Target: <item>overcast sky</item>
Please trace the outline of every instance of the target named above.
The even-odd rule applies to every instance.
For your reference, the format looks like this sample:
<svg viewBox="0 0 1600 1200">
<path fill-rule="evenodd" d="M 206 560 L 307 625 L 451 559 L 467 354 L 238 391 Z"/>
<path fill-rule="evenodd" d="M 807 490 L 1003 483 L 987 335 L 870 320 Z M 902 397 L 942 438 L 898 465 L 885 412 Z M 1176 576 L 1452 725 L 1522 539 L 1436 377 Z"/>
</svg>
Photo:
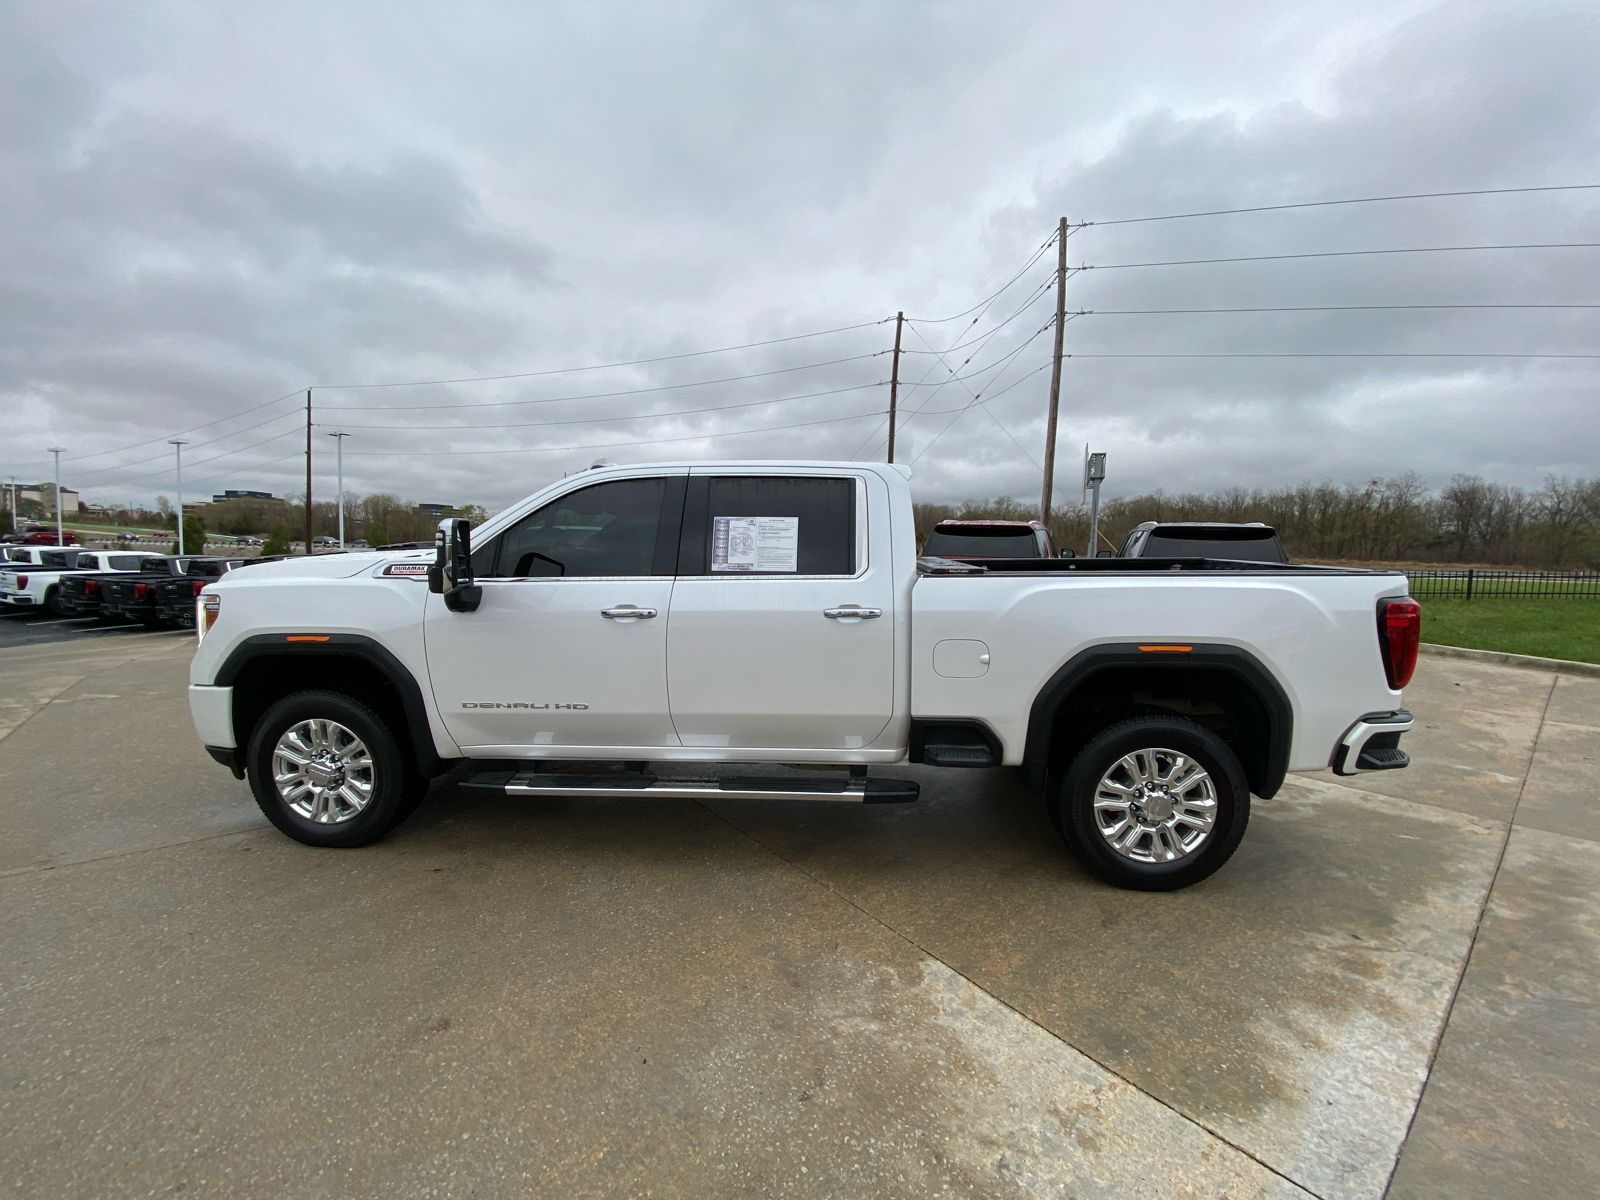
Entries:
<svg viewBox="0 0 1600 1200">
<path fill-rule="evenodd" d="M 315 491 L 333 494 L 333 429 L 346 428 L 346 487 L 496 508 L 594 460 L 883 457 L 894 312 L 906 311 L 899 461 L 913 461 L 918 499 L 1038 495 L 1049 378 L 1052 247 L 1024 270 L 1064 214 L 1075 222 L 1405 193 L 1600 183 L 1600 16 L 1592 3 L 833 4 L 93 3 L 15 1 L 0 8 L 0 353 L 0 473 L 48 479 L 51 446 L 63 446 L 62 482 L 103 503 L 173 494 L 170 436 L 186 436 L 186 496 L 226 488 L 303 491 L 304 388 L 316 384 Z M 1600 189 L 1363 204 L 1075 229 L 1070 240 L 1069 310 L 1063 383 L 1057 498 L 1076 500 L 1083 442 L 1108 452 L 1112 494 L 1419 473 L 1434 487 L 1461 471 L 1534 488 L 1549 474 L 1600 474 L 1600 359 L 1513 356 L 1600 354 L 1600 308 L 1476 308 L 1122 315 L 1122 310 L 1392 305 L 1600 305 L 1600 248 L 1481 250 L 1176 266 L 1118 264 L 1376 249 L 1600 241 Z M 551 372 L 617 362 L 632 365 L 482 382 L 339 390 L 344 385 Z M 1119 355 L 1379 354 L 1505 357 L 1114 357 Z M 738 351 L 637 362 L 789 337 Z"/>
</svg>

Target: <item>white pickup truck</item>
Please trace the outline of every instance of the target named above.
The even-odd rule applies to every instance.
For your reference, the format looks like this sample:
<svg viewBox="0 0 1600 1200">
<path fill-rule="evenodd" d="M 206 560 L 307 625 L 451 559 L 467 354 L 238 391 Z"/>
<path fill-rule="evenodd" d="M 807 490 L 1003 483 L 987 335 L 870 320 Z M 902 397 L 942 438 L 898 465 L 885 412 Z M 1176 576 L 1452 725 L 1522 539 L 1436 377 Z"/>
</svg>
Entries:
<svg viewBox="0 0 1600 1200">
<path fill-rule="evenodd" d="M 951 768 L 1011 767 L 1044 799 L 1060 833 L 1088 869 L 1117 886 L 1162 891 L 1202 880 L 1230 857 L 1245 832 L 1251 794 L 1271 798 L 1289 771 L 1361 772 L 1406 766 L 1398 740 L 1413 722 L 1400 703 L 1417 655 L 1420 613 L 1401 574 L 1210 559 L 918 559 L 908 474 L 893 466 L 854 463 L 752 462 L 605 467 L 562 480 L 469 531 L 465 521 L 441 522 L 436 550 L 338 554 L 247 565 L 202 590 L 189 698 L 198 734 L 211 756 L 248 780 L 265 815 L 288 836 L 316 846 L 358 846 L 377 839 L 414 810 L 430 780 L 469 758 L 486 769 L 464 784 L 520 796 L 757 797 L 874 803 L 915 800 L 917 783 L 868 776 L 868 769 L 907 761 Z M 716 763 L 780 765 L 773 777 L 714 776 Z M 589 765 L 587 773 L 551 773 L 561 759 Z"/>
<path fill-rule="evenodd" d="M 135 554 L 110 551 L 89 551 L 65 547 L 29 548 L 31 563 L 19 557 L 0 566 L 0 606 L 7 608 L 30 608 L 43 611 L 52 616 L 60 616 L 58 585 L 62 577 L 67 575 L 137 571 L 143 556 Z"/>
</svg>

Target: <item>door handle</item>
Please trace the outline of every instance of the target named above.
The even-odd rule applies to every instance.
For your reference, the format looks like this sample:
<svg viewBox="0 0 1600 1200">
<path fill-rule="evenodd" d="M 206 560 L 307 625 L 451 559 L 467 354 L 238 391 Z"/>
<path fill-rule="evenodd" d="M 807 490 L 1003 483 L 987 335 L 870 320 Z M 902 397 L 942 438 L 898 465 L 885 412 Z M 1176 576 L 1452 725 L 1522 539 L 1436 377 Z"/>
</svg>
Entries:
<svg viewBox="0 0 1600 1200">
<path fill-rule="evenodd" d="M 874 619 L 882 616 L 882 610 L 877 608 L 865 608 L 853 606 L 825 609 L 822 614 L 829 619 Z"/>
<path fill-rule="evenodd" d="M 659 614 L 655 608 L 638 608 L 629 606 L 601 610 L 600 616 L 609 619 L 635 619 L 654 618 Z"/>
</svg>

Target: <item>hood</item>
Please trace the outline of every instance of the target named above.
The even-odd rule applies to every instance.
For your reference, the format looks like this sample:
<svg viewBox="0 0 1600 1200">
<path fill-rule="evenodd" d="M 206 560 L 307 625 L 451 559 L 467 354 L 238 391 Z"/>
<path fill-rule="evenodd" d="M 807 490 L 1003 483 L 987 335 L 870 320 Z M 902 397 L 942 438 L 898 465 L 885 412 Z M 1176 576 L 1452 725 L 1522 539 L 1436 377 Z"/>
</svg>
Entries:
<svg viewBox="0 0 1600 1200">
<path fill-rule="evenodd" d="M 297 556 L 270 563 L 254 564 L 248 563 L 227 573 L 213 583 L 219 586 L 234 584 L 247 584 L 253 581 L 272 581 L 350 578 L 391 562 L 433 562 L 435 555 L 430 549 L 394 552 L 368 551 L 340 554 Z"/>
</svg>

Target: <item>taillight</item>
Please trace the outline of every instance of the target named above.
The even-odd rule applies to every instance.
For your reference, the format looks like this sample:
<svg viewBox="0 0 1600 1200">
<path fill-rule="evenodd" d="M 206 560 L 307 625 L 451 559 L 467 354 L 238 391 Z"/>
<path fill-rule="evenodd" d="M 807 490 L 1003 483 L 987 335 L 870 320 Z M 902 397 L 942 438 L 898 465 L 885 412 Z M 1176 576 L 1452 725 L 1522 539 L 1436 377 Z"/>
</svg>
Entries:
<svg viewBox="0 0 1600 1200">
<path fill-rule="evenodd" d="M 25 575 L 16 575 L 16 581 L 18 590 L 26 589 L 29 577 Z"/>
<path fill-rule="evenodd" d="M 100 585 L 98 581 L 94 580 L 89 580 L 85 582 L 85 595 L 92 596 L 99 594 Z"/>
<path fill-rule="evenodd" d="M 204 581 L 200 580 L 194 580 L 192 587 L 192 595 L 198 598 L 202 590 L 205 585 Z"/>
<path fill-rule="evenodd" d="M 201 596 L 197 596 L 196 620 L 197 640 L 203 640 L 206 634 L 217 619 L 220 611 L 220 596 L 213 594 Z"/>
<path fill-rule="evenodd" d="M 1392 689 L 1401 690 L 1411 681 L 1416 665 L 1420 643 L 1420 606 L 1414 599 L 1407 597 L 1380 601 L 1377 613 L 1379 642 L 1388 683 Z"/>
<path fill-rule="evenodd" d="M 143 601 L 146 597 L 148 590 L 148 585 L 140 583 L 134 585 L 133 592 L 134 601 Z"/>
</svg>

